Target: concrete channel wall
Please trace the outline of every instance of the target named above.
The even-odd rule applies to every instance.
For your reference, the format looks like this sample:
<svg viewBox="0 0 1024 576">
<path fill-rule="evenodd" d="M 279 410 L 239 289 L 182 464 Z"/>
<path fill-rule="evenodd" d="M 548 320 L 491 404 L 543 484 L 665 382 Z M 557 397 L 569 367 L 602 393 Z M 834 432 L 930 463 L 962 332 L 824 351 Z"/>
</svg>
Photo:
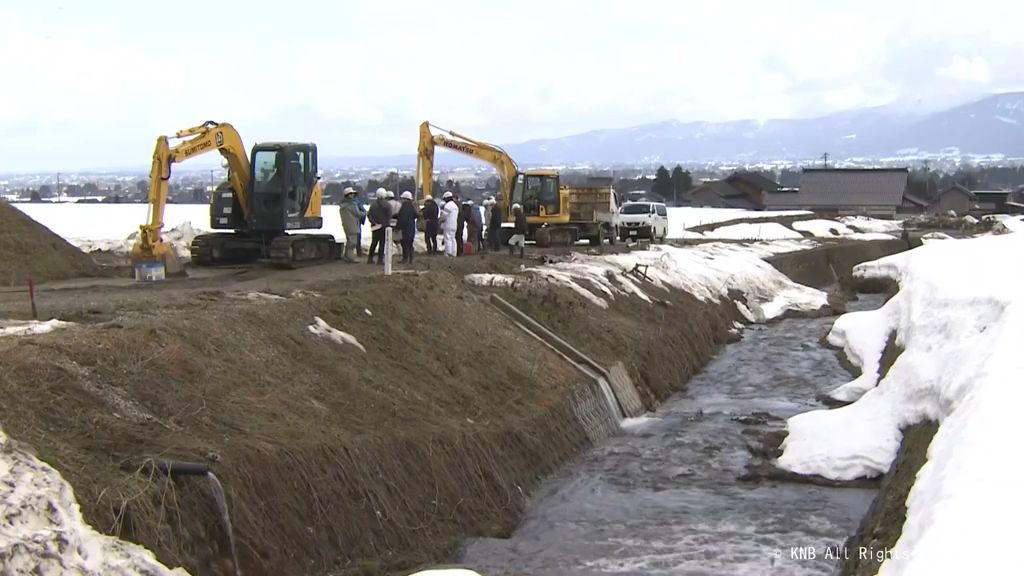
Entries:
<svg viewBox="0 0 1024 576">
<path fill-rule="evenodd" d="M 640 416 L 644 409 L 639 393 L 621 361 L 616 362 L 607 369 L 496 294 L 491 294 L 491 303 L 510 318 L 522 329 L 561 355 L 589 378 L 588 384 L 573 391 L 572 399 L 574 412 L 592 442 L 597 442 L 616 432 L 619 423 L 624 418 Z"/>
</svg>

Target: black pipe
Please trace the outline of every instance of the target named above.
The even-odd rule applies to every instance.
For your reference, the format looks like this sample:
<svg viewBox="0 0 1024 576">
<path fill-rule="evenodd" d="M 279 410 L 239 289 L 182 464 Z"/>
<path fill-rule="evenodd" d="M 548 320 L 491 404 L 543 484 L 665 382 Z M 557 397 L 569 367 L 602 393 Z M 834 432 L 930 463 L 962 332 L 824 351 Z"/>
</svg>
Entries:
<svg viewBox="0 0 1024 576">
<path fill-rule="evenodd" d="M 169 476 L 191 475 L 200 476 L 206 476 L 209 472 L 209 465 L 205 463 L 187 462 L 161 461 L 155 461 L 154 464 L 158 470 Z"/>
<path fill-rule="evenodd" d="M 200 462 L 185 462 L 158 460 L 147 458 L 148 459 L 132 459 L 122 462 L 121 467 L 127 470 L 142 471 L 151 472 L 155 470 L 160 472 L 168 476 L 183 476 L 187 475 L 196 476 L 206 476 L 210 471 L 209 464 Z"/>
</svg>

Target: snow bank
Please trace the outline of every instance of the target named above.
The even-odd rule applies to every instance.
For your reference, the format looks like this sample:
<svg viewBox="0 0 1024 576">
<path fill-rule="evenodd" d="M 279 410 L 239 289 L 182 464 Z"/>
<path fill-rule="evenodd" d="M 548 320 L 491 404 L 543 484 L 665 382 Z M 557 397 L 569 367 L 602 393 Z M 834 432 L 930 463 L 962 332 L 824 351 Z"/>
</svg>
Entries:
<svg viewBox="0 0 1024 576">
<path fill-rule="evenodd" d="M 45 321 L 0 321 L 0 337 L 9 336 L 21 336 L 42 334 L 51 332 L 57 329 L 68 327 L 73 325 L 73 323 L 53 319 Z"/>
<path fill-rule="evenodd" d="M 903 352 L 876 387 L 866 389 L 857 401 L 843 408 L 808 412 L 791 418 L 779 465 L 795 472 L 841 479 L 879 475 L 889 468 L 897 452 L 903 427 L 929 419 L 941 423 L 907 500 L 908 512 L 902 535 L 879 574 L 883 576 L 946 574 L 1006 574 L 1018 571 L 1016 556 L 1007 552 L 1019 547 L 1015 530 L 991 519 L 993 514 L 1014 519 L 1024 514 L 1024 500 L 1020 496 L 1016 422 L 1024 399 L 1024 387 L 1019 386 L 1024 367 L 1018 344 L 1024 340 L 1024 295 L 1019 288 L 1019 271 L 1010 265 L 1024 250 L 1024 235 L 1012 234 L 931 244 L 855 267 L 858 277 L 886 277 L 896 279 L 901 290 L 880 310 L 862 313 L 856 320 L 842 320 L 847 347 L 862 355 L 875 355 L 883 338 L 894 329 Z"/>
<path fill-rule="evenodd" d="M 351 345 L 365 353 L 366 349 L 359 343 L 357 339 L 350 334 L 336 329 L 332 327 L 319 317 L 315 316 L 314 323 L 308 326 L 308 330 L 315 335 L 327 338 L 341 345 Z"/>
<path fill-rule="evenodd" d="M 522 274 L 510 277 L 523 282 L 546 282 L 564 286 L 575 291 L 595 305 L 604 308 L 618 297 L 636 297 L 650 303 L 660 296 L 657 291 L 671 287 L 689 292 L 701 300 L 716 301 L 729 298 L 731 293 L 742 293 L 742 299 L 735 304 L 750 322 L 762 322 L 778 317 L 788 310 L 817 311 L 828 305 L 825 293 L 793 282 L 762 259 L 762 255 L 772 254 L 773 250 L 762 245 L 757 248 L 727 243 L 710 243 L 691 247 L 655 245 L 648 250 L 597 256 L 575 253 L 568 260 L 524 269 Z M 629 273 L 638 264 L 647 266 L 648 283 Z M 793 244 L 785 249 L 795 249 Z"/>
<path fill-rule="evenodd" d="M 863 232 L 859 233 L 854 233 L 844 238 L 858 240 L 890 240 L 897 239 L 895 235 L 878 232 Z"/>
<path fill-rule="evenodd" d="M 903 225 L 902 221 L 894 220 L 882 220 L 861 216 L 849 216 L 837 218 L 840 222 L 849 227 L 861 232 L 892 233 L 898 233 L 902 231 Z"/>
<path fill-rule="evenodd" d="M 668 215 L 668 238 L 682 238 L 686 229 L 703 225 L 742 219 L 763 219 L 784 216 L 804 215 L 812 213 L 805 211 L 752 211 L 737 209 L 686 207 L 670 207 L 667 209 Z"/>
<path fill-rule="evenodd" d="M 505 287 L 510 287 L 514 286 L 516 282 L 516 277 L 509 275 L 485 273 L 469 274 L 463 278 L 468 283 L 480 286 Z"/>
<path fill-rule="evenodd" d="M 944 240 L 950 240 L 955 238 L 947 234 L 940 232 L 931 232 L 925 234 L 921 236 L 922 243 L 927 243 L 931 241 Z"/>
<path fill-rule="evenodd" d="M 818 219 L 810 220 L 798 221 L 792 222 L 792 228 L 797 231 L 809 233 L 816 237 L 830 238 L 834 237 L 851 235 L 855 232 L 844 224 L 832 220 Z"/>
<path fill-rule="evenodd" d="M 704 238 L 740 240 L 766 240 L 789 239 L 802 239 L 803 235 L 776 222 L 769 222 L 763 224 L 745 223 L 723 226 L 704 233 Z"/>
<path fill-rule="evenodd" d="M 156 561 L 152 553 L 141 546 L 98 533 L 84 522 L 71 488 L 56 470 L 18 447 L 0 429 L 0 567 L 3 574 L 47 574 L 105 576 L 111 575 L 138 576 L 188 576 L 181 568 L 172 570 Z"/>
</svg>

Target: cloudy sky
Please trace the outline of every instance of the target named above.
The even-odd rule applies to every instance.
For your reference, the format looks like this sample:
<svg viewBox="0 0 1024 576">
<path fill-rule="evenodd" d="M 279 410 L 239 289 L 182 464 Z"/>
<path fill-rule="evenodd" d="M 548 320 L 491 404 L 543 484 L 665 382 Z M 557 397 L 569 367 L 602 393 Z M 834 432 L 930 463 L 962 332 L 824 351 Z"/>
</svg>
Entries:
<svg viewBox="0 0 1024 576">
<path fill-rule="evenodd" d="M 349 1 L 178 0 L 174 2 L 1 0 L 0 13 L 0 172 L 146 166 L 156 137 L 210 119 L 234 123 L 248 145 L 261 140 L 315 141 L 323 154 L 347 156 L 414 153 L 418 123 L 425 119 L 493 142 L 504 143 L 670 119 L 689 120 L 807 117 L 847 108 L 885 104 L 929 110 L 993 92 L 1024 89 L 1022 2 L 975 0 L 742 1 L 564 0 L 485 2 L 479 0 Z"/>
</svg>

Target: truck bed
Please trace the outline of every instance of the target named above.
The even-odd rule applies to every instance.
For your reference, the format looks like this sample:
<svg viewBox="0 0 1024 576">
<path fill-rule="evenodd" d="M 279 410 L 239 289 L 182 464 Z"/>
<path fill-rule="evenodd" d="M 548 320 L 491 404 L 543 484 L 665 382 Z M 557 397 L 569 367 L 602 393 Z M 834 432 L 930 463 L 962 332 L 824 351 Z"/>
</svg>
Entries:
<svg viewBox="0 0 1024 576">
<path fill-rule="evenodd" d="M 611 188 L 605 187 L 574 187 L 569 189 L 570 197 L 570 220 L 574 222 L 593 222 L 598 220 L 601 215 L 607 215 L 612 212 Z"/>
</svg>

